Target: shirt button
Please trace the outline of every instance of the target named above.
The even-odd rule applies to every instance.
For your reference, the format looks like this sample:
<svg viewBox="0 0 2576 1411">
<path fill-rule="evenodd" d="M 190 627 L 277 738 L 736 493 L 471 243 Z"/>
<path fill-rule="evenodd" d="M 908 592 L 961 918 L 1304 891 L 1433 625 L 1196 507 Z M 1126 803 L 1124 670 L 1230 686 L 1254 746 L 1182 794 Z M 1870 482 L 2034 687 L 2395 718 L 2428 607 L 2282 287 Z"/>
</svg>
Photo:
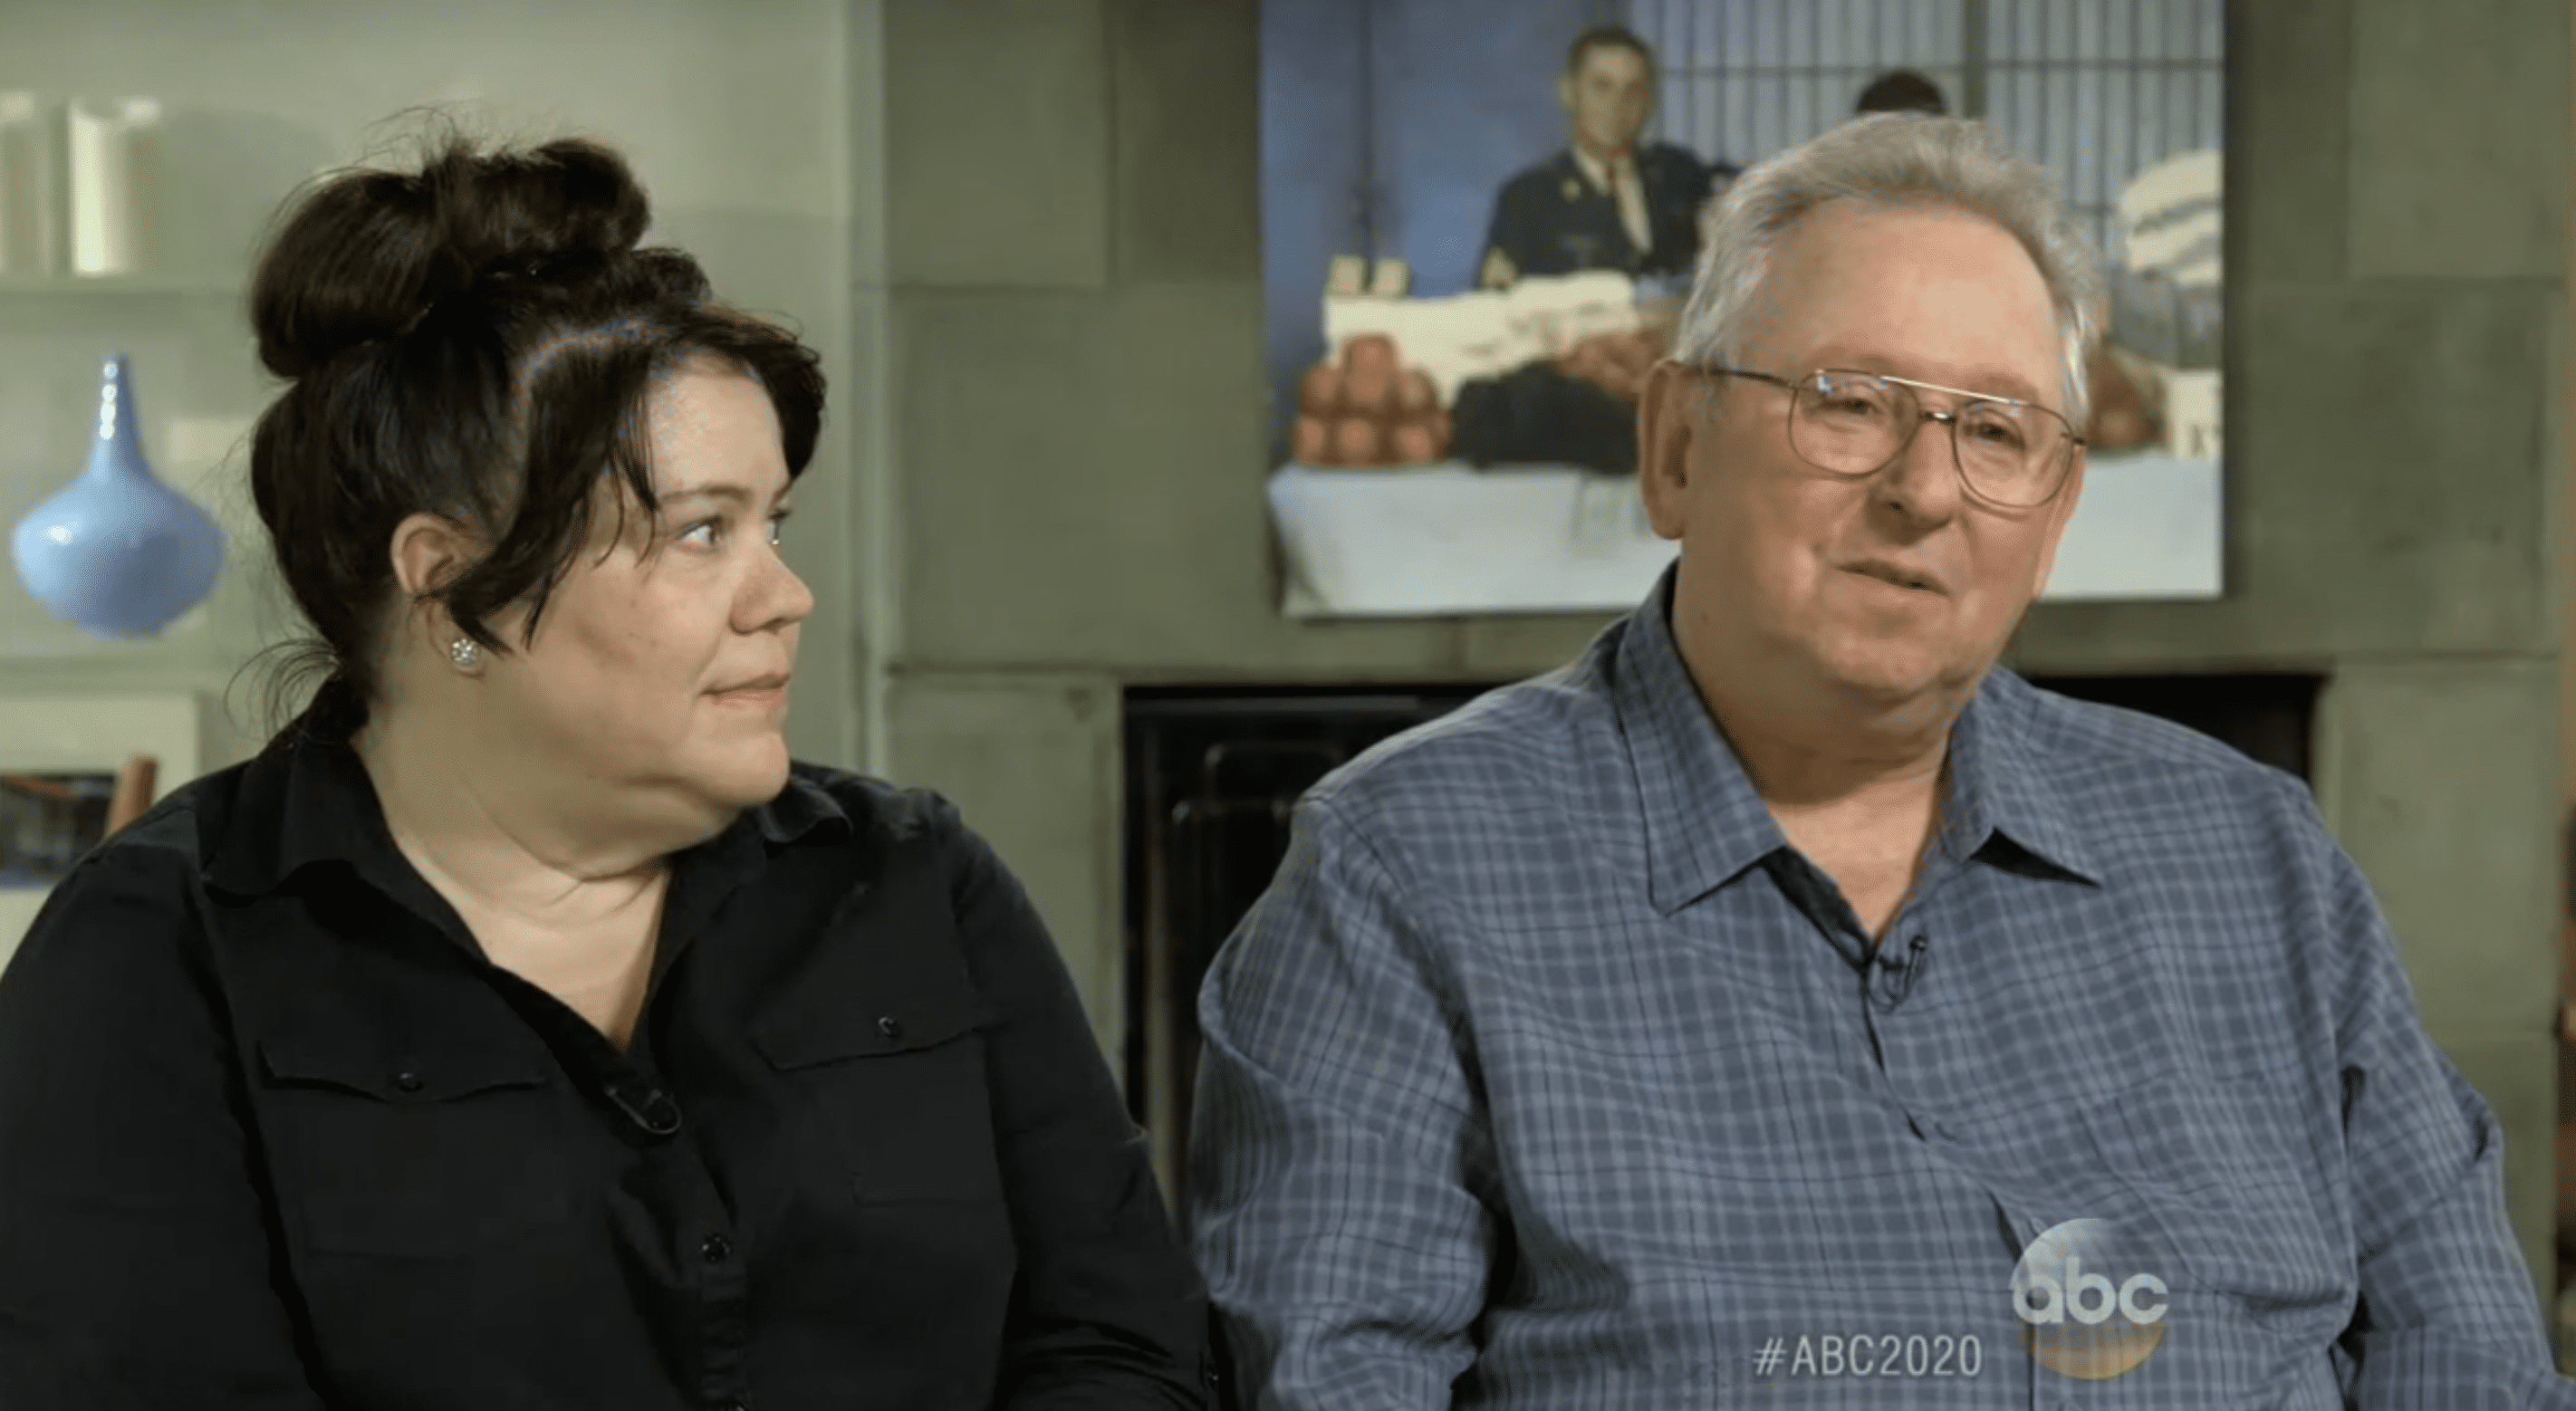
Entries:
<svg viewBox="0 0 2576 1411">
<path fill-rule="evenodd" d="M 882 1036 L 890 1040 L 901 1038 L 903 1028 L 900 1021 L 890 1015 L 878 1018 L 877 1027 Z"/>
<path fill-rule="evenodd" d="M 422 1090 L 424 1083 L 421 1077 L 415 1072 L 406 1071 L 396 1074 L 394 1079 L 395 1085 L 402 1093 L 416 1093 Z"/>
<path fill-rule="evenodd" d="M 708 1264 L 719 1264 L 727 1260 L 733 1250 L 728 1239 L 720 1233 L 706 1237 L 701 1246 L 702 1256 Z"/>
</svg>

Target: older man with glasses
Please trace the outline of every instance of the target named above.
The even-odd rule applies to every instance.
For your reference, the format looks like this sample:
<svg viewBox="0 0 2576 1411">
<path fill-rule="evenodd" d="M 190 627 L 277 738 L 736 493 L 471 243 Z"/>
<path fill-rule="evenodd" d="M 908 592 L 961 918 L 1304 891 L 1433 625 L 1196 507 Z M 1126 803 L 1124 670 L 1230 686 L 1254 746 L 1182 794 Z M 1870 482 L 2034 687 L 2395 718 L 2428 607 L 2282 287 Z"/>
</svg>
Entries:
<svg viewBox="0 0 2576 1411">
<path fill-rule="evenodd" d="M 2530 1282 L 2501 1210 L 2498 1123 L 2423 1033 L 2381 912 L 2298 782 L 2173 725 L 2039 691 L 1993 663 L 2042 583 L 2081 486 L 2093 257 L 2043 174 L 1970 121 L 1892 114 L 1857 121 L 1749 171 L 1726 198 L 1675 351 L 1651 376 L 1641 412 L 1646 504 L 1679 560 L 1645 603 L 1560 672 L 1499 692 L 1355 761 L 1301 801 L 1288 860 L 1208 974 L 1190 1219 L 1248 1405 L 1282 1408 L 1816 1406 L 2576 1406 L 2550 1368 Z"/>
</svg>

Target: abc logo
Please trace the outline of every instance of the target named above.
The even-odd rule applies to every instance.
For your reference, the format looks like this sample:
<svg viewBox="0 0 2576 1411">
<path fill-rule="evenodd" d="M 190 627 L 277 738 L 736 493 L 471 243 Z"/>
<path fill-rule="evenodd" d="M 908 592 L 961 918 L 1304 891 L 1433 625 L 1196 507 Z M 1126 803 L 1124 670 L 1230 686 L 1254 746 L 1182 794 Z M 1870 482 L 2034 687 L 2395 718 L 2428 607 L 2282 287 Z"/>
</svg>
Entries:
<svg viewBox="0 0 2576 1411">
<path fill-rule="evenodd" d="M 2131 1372 L 2157 1350 L 2166 1335 L 2170 1298 L 2166 1281 L 2146 1267 L 2135 1244 L 2106 1220 L 2080 1219 L 2053 1226 L 2031 1242 L 2012 1274 L 2012 1298 L 2025 1343 L 2039 1362 L 2066 1376 L 2101 1381 Z"/>
</svg>

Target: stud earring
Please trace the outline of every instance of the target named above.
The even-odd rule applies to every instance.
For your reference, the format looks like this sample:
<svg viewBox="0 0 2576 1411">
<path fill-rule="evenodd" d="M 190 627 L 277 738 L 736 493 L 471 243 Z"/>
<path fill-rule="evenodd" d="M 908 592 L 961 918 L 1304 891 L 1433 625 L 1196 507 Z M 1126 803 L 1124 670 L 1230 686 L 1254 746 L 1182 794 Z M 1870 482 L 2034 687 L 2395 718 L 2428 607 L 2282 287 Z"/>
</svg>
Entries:
<svg viewBox="0 0 2576 1411">
<path fill-rule="evenodd" d="M 470 670 L 478 664 L 482 655 L 480 645 L 469 637 L 460 636 L 452 641 L 449 648 L 449 655 L 454 666 L 460 670 Z"/>
</svg>

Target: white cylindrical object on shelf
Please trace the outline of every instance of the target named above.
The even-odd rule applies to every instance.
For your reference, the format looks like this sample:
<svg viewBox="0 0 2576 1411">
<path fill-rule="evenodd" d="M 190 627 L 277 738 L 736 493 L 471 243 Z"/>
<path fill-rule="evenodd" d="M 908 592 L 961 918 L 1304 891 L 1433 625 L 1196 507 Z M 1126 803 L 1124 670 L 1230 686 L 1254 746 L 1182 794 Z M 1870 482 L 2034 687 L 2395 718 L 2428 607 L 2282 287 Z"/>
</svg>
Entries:
<svg viewBox="0 0 2576 1411">
<path fill-rule="evenodd" d="M 88 277 L 131 274 L 147 267 L 157 181 L 157 131 L 161 116 L 160 104 L 148 98 L 73 101 L 69 104 L 66 124 L 71 272 Z"/>
<path fill-rule="evenodd" d="M 46 105 L 31 91 L 0 91 L 0 275 L 41 275 L 55 273 L 60 259 L 54 143 Z"/>
</svg>

